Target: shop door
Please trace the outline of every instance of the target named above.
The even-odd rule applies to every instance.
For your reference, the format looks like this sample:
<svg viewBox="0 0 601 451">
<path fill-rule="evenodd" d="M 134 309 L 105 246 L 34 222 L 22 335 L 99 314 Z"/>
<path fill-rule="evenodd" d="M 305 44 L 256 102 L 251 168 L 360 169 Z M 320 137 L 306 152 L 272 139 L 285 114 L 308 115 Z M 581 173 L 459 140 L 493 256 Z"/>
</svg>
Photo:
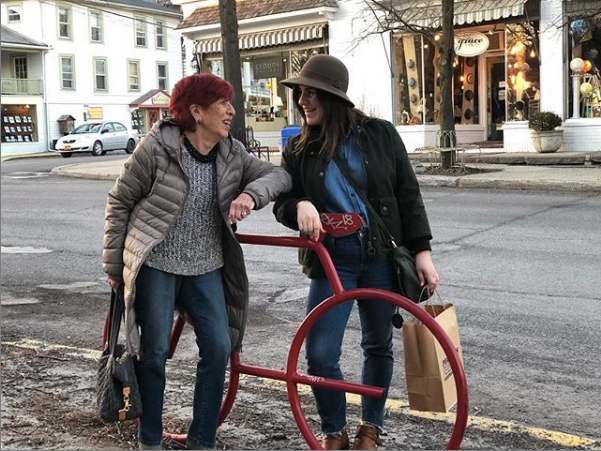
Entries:
<svg viewBox="0 0 601 451">
<path fill-rule="evenodd" d="M 487 70 L 488 76 L 487 105 L 488 141 L 503 141 L 503 125 L 506 119 L 505 113 L 506 95 L 505 65 L 504 56 L 488 58 Z"/>
</svg>

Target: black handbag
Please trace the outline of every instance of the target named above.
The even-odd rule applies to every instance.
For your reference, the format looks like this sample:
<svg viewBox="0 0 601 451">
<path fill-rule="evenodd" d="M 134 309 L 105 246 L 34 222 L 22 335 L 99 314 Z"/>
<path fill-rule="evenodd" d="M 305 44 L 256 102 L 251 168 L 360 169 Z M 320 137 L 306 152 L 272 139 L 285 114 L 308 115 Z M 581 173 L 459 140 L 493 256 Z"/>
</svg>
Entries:
<svg viewBox="0 0 601 451">
<path fill-rule="evenodd" d="M 400 294 L 416 303 L 424 301 L 430 298 L 431 294 L 427 288 L 421 286 L 417 272 L 415 262 L 415 253 L 409 249 L 403 246 L 397 246 L 393 236 L 389 231 L 385 224 L 350 174 L 344 163 L 337 156 L 333 159 L 345 177 L 354 188 L 369 210 L 378 223 L 379 227 L 388 235 L 388 239 L 391 246 L 390 256 L 397 275 Z"/>
<path fill-rule="evenodd" d="M 96 393 L 98 414 L 104 421 L 111 422 L 137 419 L 142 413 L 142 403 L 135 370 L 137 357 L 122 344 L 117 344 L 120 327 L 124 309 L 123 288 L 121 287 L 118 292 L 112 291 L 109 315 L 110 320 L 107 344 L 102 354 L 98 365 Z"/>
</svg>

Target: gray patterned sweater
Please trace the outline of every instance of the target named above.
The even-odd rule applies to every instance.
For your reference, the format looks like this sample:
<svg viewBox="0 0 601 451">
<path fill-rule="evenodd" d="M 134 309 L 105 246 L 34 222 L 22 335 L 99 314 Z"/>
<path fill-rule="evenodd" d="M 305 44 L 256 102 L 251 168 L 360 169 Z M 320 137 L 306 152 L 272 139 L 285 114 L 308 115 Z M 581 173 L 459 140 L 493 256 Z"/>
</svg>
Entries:
<svg viewBox="0 0 601 451">
<path fill-rule="evenodd" d="M 182 165 L 189 182 L 190 188 L 188 195 L 179 215 L 170 228 L 165 239 L 152 250 L 144 264 L 153 268 L 174 274 L 188 276 L 201 275 L 222 267 L 223 261 L 222 229 L 223 225 L 220 215 L 218 204 L 214 162 L 201 162 L 194 159 L 182 146 L 181 154 L 182 158 Z"/>
</svg>

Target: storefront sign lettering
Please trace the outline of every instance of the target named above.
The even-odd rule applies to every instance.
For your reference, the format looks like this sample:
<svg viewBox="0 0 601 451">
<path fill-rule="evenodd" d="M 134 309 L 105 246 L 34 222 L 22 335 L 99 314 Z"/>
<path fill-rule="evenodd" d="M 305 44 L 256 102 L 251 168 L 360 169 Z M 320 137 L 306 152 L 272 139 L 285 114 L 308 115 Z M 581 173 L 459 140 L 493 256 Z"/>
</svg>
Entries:
<svg viewBox="0 0 601 451">
<path fill-rule="evenodd" d="M 88 107 L 87 114 L 88 119 L 103 119 L 103 108 L 101 107 Z"/>
<path fill-rule="evenodd" d="M 254 61 L 254 68 L 253 76 L 255 80 L 269 78 L 277 78 L 282 77 L 282 72 L 283 66 L 281 56 L 277 55 L 272 57 L 256 58 Z"/>
<path fill-rule="evenodd" d="M 466 31 L 464 32 L 456 32 L 454 38 L 455 48 L 455 52 L 458 56 L 469 57 L 473 57 L 483 53 L 489 48 L 489 39 L 485 34 L 474 31 Z"/>
<path fill-rule="evenodd" d="M 158 92 L 152 99 L 152 104 L 167 105 L 168 105 L 170 100 L 169 96 L 168 96 L 161 92 Z"/>
</svg>

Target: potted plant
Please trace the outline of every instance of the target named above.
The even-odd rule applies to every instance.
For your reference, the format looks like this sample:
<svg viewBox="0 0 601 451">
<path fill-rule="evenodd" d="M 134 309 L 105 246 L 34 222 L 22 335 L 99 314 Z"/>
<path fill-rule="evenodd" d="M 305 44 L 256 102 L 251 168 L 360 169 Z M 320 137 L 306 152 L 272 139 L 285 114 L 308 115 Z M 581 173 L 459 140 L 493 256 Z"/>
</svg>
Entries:
<svg viewBox="0 0 601 451">
<path fill-rule="evenodd" d="M 552 112 L 543 111 L 532 114 L 529 120 L 529 127 L 531 130 L 532 143 L 535 150 L 540 153 L 548 153 L 557 151 L 561 146 L 563 142 L 563 130 L 557 130 L 562 124 L 562 120 L 560 116 Z"/>
</svg>

